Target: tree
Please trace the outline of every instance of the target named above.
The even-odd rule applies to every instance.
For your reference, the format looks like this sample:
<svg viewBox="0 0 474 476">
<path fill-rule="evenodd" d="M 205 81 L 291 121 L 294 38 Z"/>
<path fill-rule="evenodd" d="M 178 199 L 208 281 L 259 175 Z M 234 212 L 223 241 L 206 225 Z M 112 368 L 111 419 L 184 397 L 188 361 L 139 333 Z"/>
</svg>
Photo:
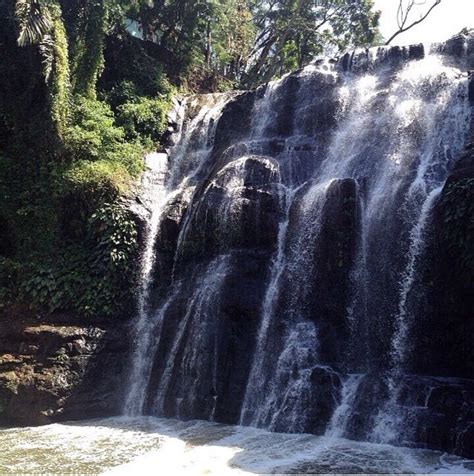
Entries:
<svg viewBox="0 0 474 476">
<path fill-rule="evenodd" d="M 143 39 L 156 42 L 165 50 L 172 52 L 176 60 L 172 76 L 181 78 L 191 85 L 198 83 L 205 85 L 203 89 L 215 89 L 215 84 L 223 81 L 232 87 L 238 86 L 251 87 L 269 80 L 273 77 L 301 67 L 308 63 L 318 54 L 342 50 L 348 47 L 372 44 L 378 32 L 379 12 L 373 11 L 373 0 L 158 0 L 141 0 L 130 3 L 125 16 L 140 23 Z"/>
<path fill-rule="evenodd" d="M 248 85 L 254 85 L 260 81 L 267 81 L 277 74 L 282 74 L 296 67 L 301 67 L 329 48 L 339 50 L 352 46 L 372 44 L 377 32 L 379 13 L 373 11 L 373 0 L 272 0 L 265 2 L 253 0 L 252 11 L 257 29 L 257 35 L 252 56 L 253 62 L 248 73 Z"/>
<path fill-rule="evenodd" d="M 216 76 L 229 80 L 235 84 L 239 79 L 248 59 L 254 39 L 254 26 L 247 0 L 175 0 L 171 1 L 157 0 L 149 2 L 143 0 L 126 9 L 126 16 L 138 22 L 144 39 L 158 43 L 163 49 L 172 52 L 177 61 L 174 66 L 173 76 L 192 82 L 193 75 L 200 76 L 200 81 L 206 83 L 209 77 Z"/>
<path fill-rule="evenodd" d="M 217 4 L 214 8 L 215 21 L 208 21 L 206 43 L 206 64 L 210 69 L 232 81 L 238 81 L 247 63 L 252 48 L 255 35 L 255 28 L 253 22 L 252 15 L 245 0 L 228 0 Z"/>
<path fill-rule="evenodd" d="M 397 12 L 397 20 L 398 30 L 391 35 L 385 44 L 388 45 L 398 36 L 424 21 L 441 2 L 443 0 L 434 0 L 425 11 L 423 14 L 422 12 L 417 20 L 411 20 L 414 7 L 423 6 L 427 4 L 427 0 L 399 0 L 399 4 Z"/>
</svg>

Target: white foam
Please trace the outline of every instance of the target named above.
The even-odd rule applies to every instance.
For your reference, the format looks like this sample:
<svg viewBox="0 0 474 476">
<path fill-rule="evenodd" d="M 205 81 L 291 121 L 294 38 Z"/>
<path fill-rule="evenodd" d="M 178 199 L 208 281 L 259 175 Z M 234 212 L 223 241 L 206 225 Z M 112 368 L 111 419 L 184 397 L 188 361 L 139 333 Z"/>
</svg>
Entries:
<svg viewBox="0 0 474 476">
<path fill-rule="evenodd" d="M 474 470 L 474 462 L 439 452 L 395 447 L 388 445 L 355 442 L 339 438 L 318 437 L 314 435 L 273 433 L 253 428 L 224 425 L 201 421 L 186 422 L 148 417 L 132 418 L 123 417 L 74 423 L 48 425 L 42 427 L 0 430 L 0 473 L 28 473 L 35 472 L 59 474 L 75 473 L 132 474 L 194 475 L 198 474 L 233 475 L 272 473 L 406 473 L 466 474 Z"/>
</svg>

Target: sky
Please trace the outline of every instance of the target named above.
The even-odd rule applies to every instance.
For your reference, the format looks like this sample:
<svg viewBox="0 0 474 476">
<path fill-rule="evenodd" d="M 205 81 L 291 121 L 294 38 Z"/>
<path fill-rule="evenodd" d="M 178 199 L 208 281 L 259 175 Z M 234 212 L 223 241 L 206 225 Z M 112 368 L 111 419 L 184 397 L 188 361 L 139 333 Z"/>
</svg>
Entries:
<svg viewBox="0 0 474 476">
<path fill-rule="evenodd" d="M 423 42 L 425 43 L 443 41 L 457 33 L 465 27 L 474 28 L 474 0 L 442 0 L 440 5 L 438 5 L 424 21 L 407 32 L 402 34 L 395 38 L 391 44 L 396 45 L 403 45 Z M 380 23 L 380 28 L 382 35 L 386 38 L 390 37 L 397 29 L 396 15 L 399 0 L 374 0 L 375 8 L 382 12 Z M 426 5 L 418 7 L 412 11 L 412 18 L 416 20 L 435 0 L 426 0 Z M 416 1 L 421 4 L 421 0 Z M 403 0 L 406 2 L 410 0 Z"/>
</svg>

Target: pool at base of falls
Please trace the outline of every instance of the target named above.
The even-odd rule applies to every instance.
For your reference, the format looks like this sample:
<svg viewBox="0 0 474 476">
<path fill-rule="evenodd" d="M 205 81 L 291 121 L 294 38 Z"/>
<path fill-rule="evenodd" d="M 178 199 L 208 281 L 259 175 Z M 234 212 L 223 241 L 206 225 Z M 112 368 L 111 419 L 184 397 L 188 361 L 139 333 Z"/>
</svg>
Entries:
<svg viewBox="0 0 474 476">
<path fill-rule="evenodd" d="M 31 428 L 14 428 L 0 430 L 0 473 L 43 473 L 64 474 L 68 473 L 121 474 L 164 474 L 168 475 L 290 473 L 434 473 L 439 474 L 474 473 L 474 462 L 452 455 L 430 450 L 402 448 L 306 434 L 291 434 L 273 433 L 250 427 L 234 426 L 194 420 L 186 422 L 149 417 L 120 417 L 50 425 Z"/>
</svg>

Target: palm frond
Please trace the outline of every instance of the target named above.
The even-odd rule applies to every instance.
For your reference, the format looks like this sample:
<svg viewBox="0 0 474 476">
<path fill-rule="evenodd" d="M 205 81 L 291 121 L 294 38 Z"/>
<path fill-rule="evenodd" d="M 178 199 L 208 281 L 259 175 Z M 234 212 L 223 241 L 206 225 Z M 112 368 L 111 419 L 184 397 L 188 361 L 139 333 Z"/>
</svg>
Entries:
<svg viewBox="0 0 474 476">
<path fill-rule="evenodd" d="M 16 10 L 15 12 L 19 28 L 19 35 L 17 41 L 19 46 L 31 45 L 40 43 L 45 35 L 51 30 L 52 24 L 52 18 L 47 6 L 52 2 L 45 0 L 41 1 L 37 0 L 16 0 Z"/>
</svg>

